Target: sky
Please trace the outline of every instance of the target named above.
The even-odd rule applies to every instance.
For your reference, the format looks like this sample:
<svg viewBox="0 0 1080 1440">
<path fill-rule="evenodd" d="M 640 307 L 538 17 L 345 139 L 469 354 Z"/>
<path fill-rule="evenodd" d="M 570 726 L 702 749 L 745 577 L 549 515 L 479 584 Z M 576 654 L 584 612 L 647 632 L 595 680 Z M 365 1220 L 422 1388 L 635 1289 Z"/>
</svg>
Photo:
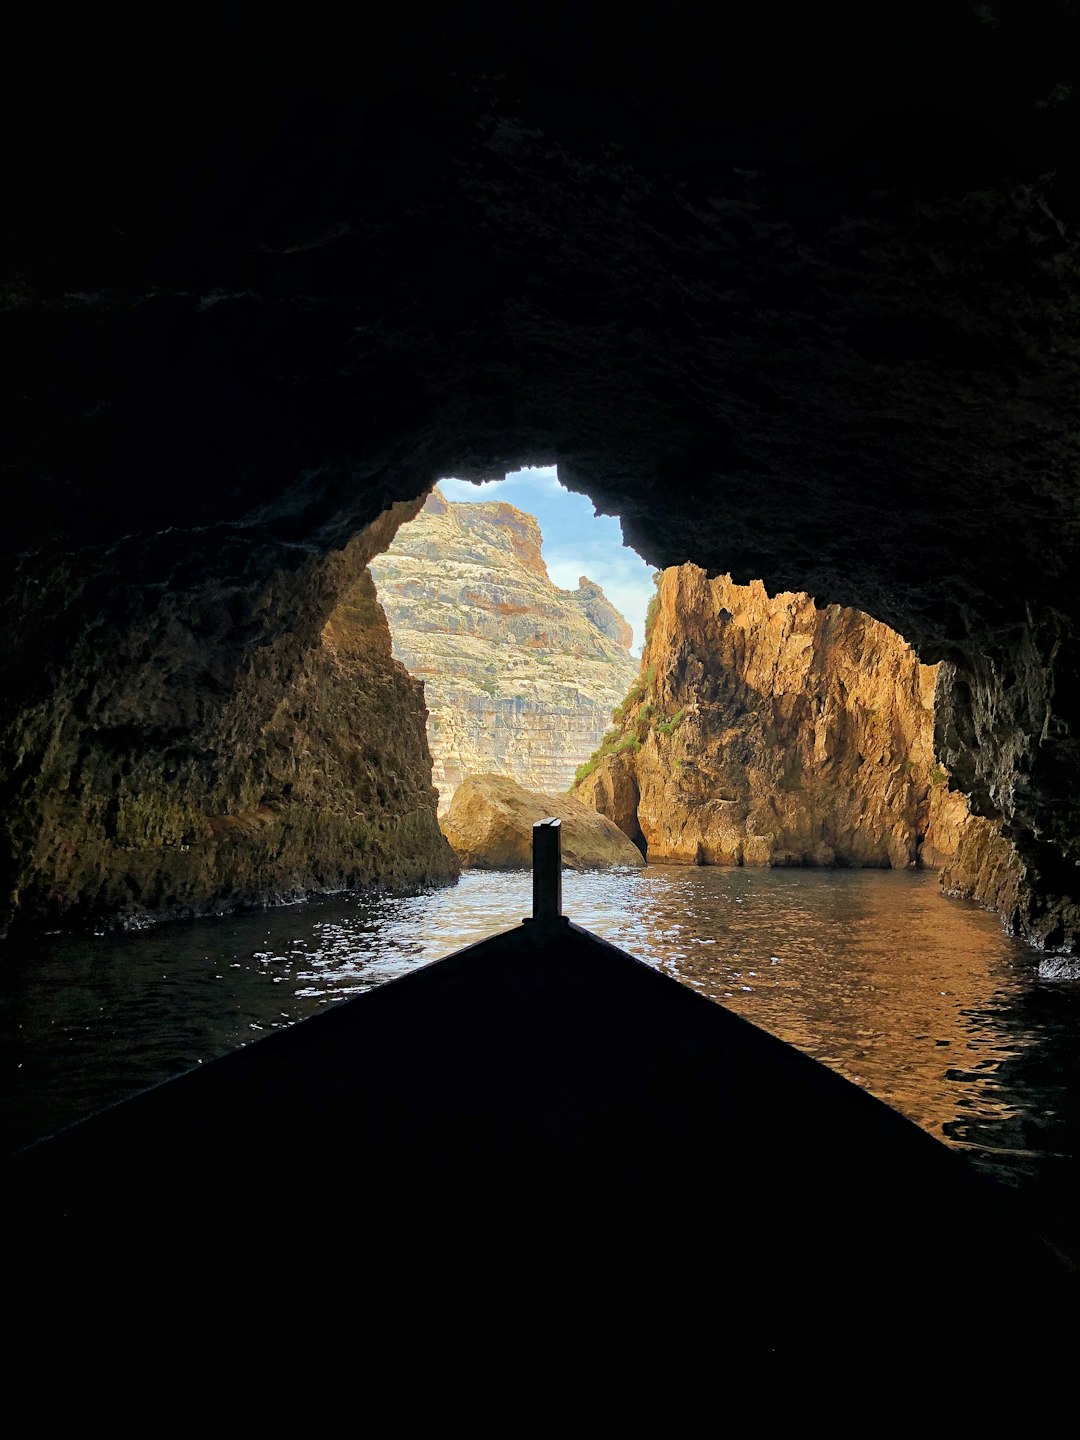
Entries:
<svg viewBox="0 0 1080 1440">
<path fill-rule="evenodd" d="M 590 499 L 567 490 L 559 483 L 555 467 L 535 467 L 512 472 L 503 481 L 489 481 L 478 486 L 456 479 L 442 479 L 437 484 L 447 500 L 459 503 L 502 500 L 538 518 L 543 538 L 542 554 L 552 580 L 558 588 L 575 590 L 582 574 L 601 586 L 608 598 L 634 628 L 633 654 L 640 655 L 647 606 L 654 593 L 654 570 L 634 551 L 623 544 L 620 522 L 614 517 L 596 515 Z"/>
</svg>

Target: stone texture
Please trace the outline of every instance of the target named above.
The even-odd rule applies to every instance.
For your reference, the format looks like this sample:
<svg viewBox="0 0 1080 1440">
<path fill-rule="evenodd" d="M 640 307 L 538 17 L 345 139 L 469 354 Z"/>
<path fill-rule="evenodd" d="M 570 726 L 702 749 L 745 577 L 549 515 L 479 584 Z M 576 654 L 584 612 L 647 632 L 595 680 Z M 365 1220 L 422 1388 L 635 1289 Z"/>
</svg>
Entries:
<svg viewBox="0 0 1080 1440">
<path fill-rule="evenodd" d="M 417 517 L 398 531 L 391 548 L 372 563 L 372 571 L 391 626 L 395 656 L 424 681 L 434 781 L 444 813 L 464 775 L 508 775 L 527 788 L 555 794 L 569 789 L 577 769 L 593 752 L 638 668 L 629 653 L 633 630 L 595 584 L 582 576 L 577 591 L 562 591 L 551 582 L 541 552 L 542 536 L 535 518 L 503 502 L 450 504 L 436 488 Z"/>
<path fill-rule="evenodd" d="M 94 556 L 98 569 L 61 565 L 37 580 L 27 573 L 26 625 L 46 592 L 59 612 L 78 594 L 83 625 L 50 655 L 51 634 L 37 609 L 44 677 L 36 703 L 8 701 L 1 741 L 10 761 L 3 776 L 6 892 L 0 900 L 0 920 L 132 921 L 205 912 L 355 886 L 403 886 L 453 878 L 457 867 L 436 823 L 421 687 L 391 655 L 389 630 L 364 563 L 419 505 L 398 505 L 335 554 L 266 576 L 256 563 L 246 584 L 207 581 L 215 557 L 175 553 L 172 589 L 139 612 L 116 608 L 109 556 Z M 185 591 L 184 578 L 194 570 L 198 581 Z"/>
<path fill-rule="evenodd" d="M 744 587 L 686 564 L 660 575 L 639 677 L 597 767 L 575 791 L 578 798 L 617 822 L 632 839 L 643 838 L 651 862 L 692 864 L 914 866 L 952 859 L 969 816 L 963 797 L 949 793 L 946 774 L 935 762 L 932 749 L 935 670 L 921 664 L 901 637 L 865 615 L 835 606 L 819 609 L 805 594 L 768 595 L 759 581 Z"/>
<path fill-rule="evenodd" d="M 497 477 L 521 463 L 558 462 L 562 479 L 622 519 L 631 543 L 657 567 L 686 563 L 864 611 L 905 634 L 925 663 L 948 662 L 953 679 L 939 703 L 944 762 L 1019 855 L 1026 892 L 1016 922 L 1032 941 L 1075 947 L 1080 839 L 1080 414 L 1080 87 L 1070 74 L 1080 50 L 1080 11 L 1049 4 L 710 7 L 678 17 L 591 5 L 575 11 L 571 43 L 559 7 L 404 4 L 355 19 L 252 28 L 239 16 L 179 28 L 132 63 L 126 21 L 92 12 L 57 29 L 46 11 L 23 10 L 6 36 L 19 60 L 0 95 L 9 147 L 0 288 L 5 458 L 2 722 L 0 884 L 17 895 L 25 855 L 45 840 L 43 756 L 75 725 L 101 665 L 97 704 L 138 715 L 144 671 L 121 658 L 126 621 L 164 641 L 175 607 L 198 609 L 237 652 L 252 621 L 245 596 L 338 551 L 395 501 L 416 499 L 442 474 Z M 247 761 L 245 723 L 203 750 L 197 700 L 115 742 L 94 793 L 121 784 L 124 765 L 192 764 L 201 789 Z M 303 584 L 281 581 L 279 618 L 311 638 Z M 217 671 L 220 704 L 240 702 L 235 665 Z"/>
<path fill-rule="evenodd" d="M 1076 951 L 1080 944 L 1080 890 L 1072 805 L 1059 788 L 1080 763 L 1075 727 L 1067 716 L 1078 695 L 1074 629 L 1054 610 L 1017 630 L 1012 647 L 995 649 L 963 665 L 942 665 L 935 725 L 935 748 L 969 798 L 972 812 L 989 820 L 961 851 L 945 879 L 949 889 L 996 908 L 1012 932 L 1051 950 Z"/>
<path fill-rule="evenodd" d="M 548 795 L 528 791 L 508 777 L 483 775 L 467 777 L 457 788 L 446 815 L 440 820 L 443 829 L 463 867 L 487 869 L 531 869 L 532 860 L 532 825 L 539 820 L 554 816 L 562 820 L 562 860 L 565 868 L 588 869 L 643 865 L 642 855 L 614 823 L 567 795 Z"/>
<path fill-rule="evenodd" d="M 1020 907 L 1028 902 L 1029 890 L 1022 865 L 1014 849 L 1002 836 L 999 825 L 982 817 L 971 816 L 959 835 L 956 853 L 942 868 L 942 887 L 948 895 L 972 899 L 997 910 L 1010 929 L 1021 934 Z"/>
</svg>

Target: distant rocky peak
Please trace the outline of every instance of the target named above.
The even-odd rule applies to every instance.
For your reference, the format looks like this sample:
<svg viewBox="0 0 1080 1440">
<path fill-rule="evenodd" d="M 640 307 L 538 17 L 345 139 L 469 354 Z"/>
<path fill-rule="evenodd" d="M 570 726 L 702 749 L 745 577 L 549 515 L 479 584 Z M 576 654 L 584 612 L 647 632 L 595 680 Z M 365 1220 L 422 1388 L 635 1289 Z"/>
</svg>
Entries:
<svg viewBox="0 0 1080 1440">
<path fill-rule="evenodd" d="M 479 550 L 489 547 L 504 554 L 508 550 L 523 568 L 547 583 L 551 583 L 542 555 L 542 533 L 537 519 L 504 501 L 488 500 L 449 502 L 437 486 L 432 489 L 421 514 L 428 519 L 440 519 L 454 526 Z"/>
<path fill-rule="evenodd" d="M 550 579 L 542 555 L 542 534 L 536 518 L 501 500 L 459 504 L 456 508 L 459 521 L 466 531 L 472 531 L 493 545 L 505 545 L 507 541 L 514 556 L 524 569 L 546 581 Z"/>
<path fill-rule="evenodd" d="M 585 617 L 603 634 L 612 641 L 628 656 L 633 642 L 633 629 L 607 597 L 600 586 L 582 575 L 578 581 L 577 592 L 571 592 Z"/>
<path fill-rule="evenodd" d="M 423 508 L 426 513 L 431 516 L 444 516 L 451 513 L 451 503 L 445 497 L 437 485 L 431 491 Z"/>
</svg>

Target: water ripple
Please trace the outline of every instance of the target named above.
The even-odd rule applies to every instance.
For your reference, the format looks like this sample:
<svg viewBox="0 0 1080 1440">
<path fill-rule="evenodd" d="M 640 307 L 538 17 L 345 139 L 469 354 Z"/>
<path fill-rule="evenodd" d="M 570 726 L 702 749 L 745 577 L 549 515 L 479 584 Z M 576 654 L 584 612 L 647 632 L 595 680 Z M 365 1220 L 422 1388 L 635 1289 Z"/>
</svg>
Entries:
<svg viewBox="0 0 1080 1440">
<path fill-rule="evenodd" d="M 993 916 L 939 896 L 935 876 L 900 872 L 760 870 L 650 867 L 639 870 L 564 875 L 564 910 L 579 923 L 836 1068 L 999 1175 L 1027 1187 L 1076 1169 L 1080 1065 L 1072 1043 L 1080 1021 L 1080 984 L 1039 982 L 1033 955 L 1002 934 Z M 529 875 L 473 872 L 451 887 L 396 898 L 341 896 L 298 907 L 181 924 L 107 938 L 49 936 L 24 949 L 9 945 L 0 979 L 0 1029 L 4 1043 L 0 1110 L 14 1144 L 25 1142 L 98 1107 L 517 923 L 532 905 Z"/>
</svg>

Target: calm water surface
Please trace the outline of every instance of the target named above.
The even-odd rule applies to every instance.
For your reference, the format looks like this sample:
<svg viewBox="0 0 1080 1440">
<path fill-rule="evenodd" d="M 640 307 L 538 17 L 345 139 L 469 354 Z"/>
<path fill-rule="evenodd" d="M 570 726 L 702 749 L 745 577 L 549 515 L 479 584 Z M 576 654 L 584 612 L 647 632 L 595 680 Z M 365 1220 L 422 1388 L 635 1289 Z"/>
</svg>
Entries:
<svg viewBox="0 0 1080 1440">
<path fill-rule="evenodd" d="M 931 874 L 882 871 L 737 870 L 650 866 L 643 870 L 564 875 L 564 909 L 571 918 L 830 1065 L 1018 1189 L 1040 1208 L 1055 1234 L 1075 1252 L 1080 1195 L 1080 984 L 1039 980 L 1033 953 L 1002 934 L 995 917 L 965 903 L 944 900 Z M 101 937 L 54 936 L 7 946 L 0 975 L 1 1109 L 11 1147 L 23 1144 L 106 1104 L 516 923 L 531 908 L 529 875 L 471 873 L 455 886 L 404 898 L 337 897 L 300 906 Z"/>
</svg>

